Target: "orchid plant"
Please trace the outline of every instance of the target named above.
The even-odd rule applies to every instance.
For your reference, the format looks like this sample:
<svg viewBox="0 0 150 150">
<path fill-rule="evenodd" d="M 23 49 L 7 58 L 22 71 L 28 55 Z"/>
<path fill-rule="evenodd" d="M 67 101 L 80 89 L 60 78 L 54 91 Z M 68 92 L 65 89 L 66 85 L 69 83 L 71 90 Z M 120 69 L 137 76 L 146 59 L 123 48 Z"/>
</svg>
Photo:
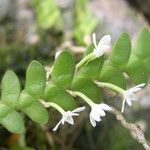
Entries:
<svg viewBox="0 0 150 150">
<path fill-rule="evenodd" d="M 89 119 L 93 127 L 95 127 L 97 122 L 101 122 L 107 111 L 112 111 L 112 108 L 102 100 L 102 88 L 108 88 L 122 95 L 122 101 L 121 112 L 125 112 L 125 103 L 127 103 L 130 107 L 133 101 L 137 100 L 135 93 L 142 89 L 147 82 L 150 71 L 149 65 L 150 61 L 150 29 L 144 28 L 137 37 L 137 41 L 132 49 L 129 35 L 126 33 L 122 33 L 116 40 L 113 46 L 111 48 L 111 39 L 110 35 L 103 36 L 97 45 L 96 38 L 96 34 L 93 34 L 93 41 L 86 50 L 81 61 L 76 64 L 70 52 L 66 50 L 63 50 L 56 54 L 55 60 L 48 78 L 46 78 L 46 72 L 42 64 L 35 60 L 30 63 L 26 71 L 26 77 L 24 89 L 21 89 L 19 80 L 16 74 L 12 71 L 8 70 L 3 77 L 1 85 L 2 93 L 1 91 L 0 112 L 0 123 L 11 132 L 16 133 L 22 133 L 25 129 L 23 117 L 19 112 L 23 112 L 33 121 L 40 124 L 46 124 L 48 121 L 48 112 L 46 108 L 52 107 L 56 109 L 62 116 L 60 120 L 53 129 L 55 132 L 62 123 L 63 126 L 66 122 L 72 125 L 75 124 L 73 117 L 78 116 L 80 112 L 84 111 L 88 106 L 81 106 L 77 107 L 74 97 L 80 97 L 84 102 L 88 104 L 91 109 L 89 113 Z M 127 79 L 137 86 L 126 89 Z M 109 56 L 105 55 L 105 51 L 109 49 L 111 50 Z M 123 76 L 125 72 L 126 76 Z M 125 77 L 128 75 L 128 78 Z"/>
</svg>

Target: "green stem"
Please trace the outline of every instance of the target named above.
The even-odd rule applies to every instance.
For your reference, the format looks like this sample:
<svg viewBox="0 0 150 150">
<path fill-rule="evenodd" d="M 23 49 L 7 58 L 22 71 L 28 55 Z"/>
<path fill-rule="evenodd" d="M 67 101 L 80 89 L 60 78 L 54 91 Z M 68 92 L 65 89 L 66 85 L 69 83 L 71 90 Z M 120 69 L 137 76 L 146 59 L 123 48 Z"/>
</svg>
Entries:
<svg viewBox="0 0 150 150">
<path fill-rule="evenodd" d="M 78 91 L 74 91 L 66 90 L 74 97 L 79 96 L 80 97 L 87 103 L 91 106 L 92 105 L 95 103 L 85 95 L 82 93 Z"/>
<path fill-rule="evenodd" d="M 93 57 L 93 53 L 88 54 L 86 57 L 84 57 L 78 64 L 77 62 L 76 69 L 77 70 L 86 62 L 92 57 Z"/>
<path fill-rule="evenodd" d="M 106 87 L 111 89 L 122 94 L 124 94 L 125 90 L 111 83 L 103 82 L 93 81 L 100 87 Z"/>
<path fill-rule="evenodd" d="M 63 115 L 65 112 L 58 104 L 51 102 L 46 102 L 42 100 L 41 99 L 41 103 L 46 107 L 52 107 L 56 109 Z"/>
</svg>

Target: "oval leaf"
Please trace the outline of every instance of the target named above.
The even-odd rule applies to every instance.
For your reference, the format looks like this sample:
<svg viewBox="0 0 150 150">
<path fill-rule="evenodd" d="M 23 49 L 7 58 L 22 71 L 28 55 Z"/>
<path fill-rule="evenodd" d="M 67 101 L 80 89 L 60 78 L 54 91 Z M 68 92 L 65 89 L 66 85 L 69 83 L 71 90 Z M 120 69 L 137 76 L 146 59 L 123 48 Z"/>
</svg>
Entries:
<svg viewBox="0 0 150 150">
<path fill-rule="evenodd" d="M 44 98 L 46 101 L 53 102 L 59 105 L 65 110 L 67 111 L 68 110 L 73 110 L 76 106 L 74 99 L 70 94 L 63 89 L 59 87 L 58 87 L 53 83 L 52 82 L 48 84 L 45 91 Z"/>
<path fill-rule="evenodd" d="M 138 57 L 133 54 L 130 59 L 128 64 L 127 69 L 126 71 L 129 76 L 134 83 L 137 84 L 146 83 L 147 81 L 147 75 L 146 70 L 143 63 Z"/>
<path fill-rule="evenodd" d="M 90 80 L 82 76 L 76 76 L 73 81 L 72 85 L 72 89 L 75 90 L 82 92 L 84 94 L 89 98 L 96 103 L 99 103 L 100 102 L 102 98 L 100 88 L 96 87 L 98 86 Z"/>
<path fill-rule="evenodd" d="M 122 33 L 117 40 L 116 40 L 111 53 L 109 57 L 109 60 L 117 67 L 121 69 L 124 69 L 126 66 L 128 62 L 131 50 L 131 43 L 129 35 L 126 33 Z"/>
<path fill-rule="evenodd" d="M 112 66 L 108 63 L 109 64 L 105 63 L 104 67 L 102 69 L 99 79 L 99 81 L 108 82 L 116 85 L 124 89 L 126 88 L 126 82 L 124 76 L 122 74 L 122 72 L 121 72 L 116 68 Z"/>
<path fill-rule="evenodd" d="M 19 133 L 19 134 L 23 132 L 25 128 L 24 126 L 24 122 L 21 116 L 18 112 L 12 110 L 12 111 L 5 116 L 5 117 L 0 120 L 0 123 L 9 131 L 13 133 Z"/>
<path fill-rule="evenodd" d="M 75 66 L 74 61 L 70 53 L 66 51 L 62 51 L 57 58 L 54 63 L 53 68 L 51 75 L 51 78 L 54 83 L 62 87 L 67 88 L 70 86 L 73 78 Z"/>
<path fill-rule="evenodd" d="M 138 34 L 135 46 L 133 50 L 133 51 L 139 58 L 144 59 L 148 57 L 149 55 L 150 57 L 150 33 L 149 29 L 145 28 Z"/>
<path fill-rule="evenodd" d="M 5 74 L 2 80 L 2 90 L 1 101 L 11 107 L 15 107 L 20 93 L 20 83 L 18 78 L 14 72 L 9 70 L 5 73 Z"/>
<path fill-rule="evenodd" d="M 36 99 L 30 95 L 25 91 L 23 91 L 20 95 L 20 97 L 18 103 L 18 109 L 19 109 L 29 116 L 31 119 L 32 120 L 38 123 L 43 124 L 47 123 L 48 119 L 48 113 L 45 107 Z"/>
<path fill-rule="evenodd" d="M 37 98 L 39 98 L 43 95 L 45 86 L 46 84 L 46 76 L 44 68 L 39 62 L 34 60 L 34 61 L 31 62 L 28 67 L 26 73 L 26 78 L 25 89 L 28 93 Z"/>
</svg>

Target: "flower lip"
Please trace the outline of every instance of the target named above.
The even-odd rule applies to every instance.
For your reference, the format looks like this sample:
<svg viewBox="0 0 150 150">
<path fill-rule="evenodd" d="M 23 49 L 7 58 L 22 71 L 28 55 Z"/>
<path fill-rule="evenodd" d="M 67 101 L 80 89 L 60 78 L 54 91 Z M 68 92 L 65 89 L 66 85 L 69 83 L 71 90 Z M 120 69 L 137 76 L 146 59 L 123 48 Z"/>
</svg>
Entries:
<svg viewBox="0 0 150 150">
<path fill-rule="evenodd" d="M 101 121 L 101 117 L 104 117 L 106 115 L 105 111 L 111 111 L 112 110 L 111 107 L 106 104 L 103 103 L 99 104 L 94 104 L 96 103 L 92 104 L 91 108 L 90 117 L 90 121 L 93 127 L 97 126 L 96 125 L 96 122 L 100 122 Z"/>
<path fill-rule="evenodd" d="M 54 128 L 53 131 L 56 131 L 61 123 L 62 124 L 64 125 L 65 122 L 70 123 L 68 124 L 74 125 L 73 115 L 74 116 L 79 116 L 79 114 L 77 114 L 85 109 L 85 107 L 79 107 L 75 109 L 76 110 L 64 112 L 62 115 L 62 118 L 57 124 Z"/>
<path fill-rule="evenodd" d="M 142 87 L 145 86 L 145 83 L 141 83 L 143 84 L 140 84 L 129 89 L 124 92 L 123 96 L 124 98 L 122 104 L 121 112 L 123 113 L 124 112 L 125 102 L 130 106 L 132 105 L 132 101 L 136 101 L 137 99 L 136 95 L 134 93 L 139 91 L 139 89 L 140 91 Z"/>
<path fill-rule="evenodd" d="M 93 51 L 94 55 L 97 57 L 99 57 L 103 55 L 105 51 L 108 51 L 106 50 L 110 49 L 111 36 L 110 35 L 106 35 L 102 37 L 98 44 L 96 42 L 96 35 L 97 34 L 93 33 L 93 39 L 94 47 L 95 47 Z"/>
</svg>

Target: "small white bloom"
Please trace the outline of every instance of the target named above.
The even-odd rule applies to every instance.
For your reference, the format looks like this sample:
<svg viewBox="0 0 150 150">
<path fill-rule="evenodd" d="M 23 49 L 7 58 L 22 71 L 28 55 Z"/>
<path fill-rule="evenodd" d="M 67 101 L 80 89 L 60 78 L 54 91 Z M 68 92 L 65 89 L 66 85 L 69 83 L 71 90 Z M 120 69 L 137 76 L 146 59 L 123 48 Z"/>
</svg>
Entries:
<svg viewBox="0 0 150 150">
<path fill-rule="evenodd" d="M 105 51 L 108 51 L 106 50 L 110 49 L 111 36 L 110 35 L 106 35 L 102 37 L 98 44 L 96 42 L 96 35 L 97 34 L 93 33 L 93 42 L 95 47 L 93 51 L 94 55 L 97 57 L 99 57 L 103 55 Z"/>
<path fill-rule="evenodd" d="M 112 110 L 111 107 L 110 107 L 106 104 L 103 103 L 99 104 L 95 104 L 95 103 L 91 105 L 90 120 L 91 123 L 94 128 L 96 125 L 96 121 L 99 122 L 101 121 L 101 118 L 99 117 L 102 117 L 106 115 L 105 112 L 105 111 L 109 111 Z"/>
<path fill-rule="evenodd" d="M 123 97 L 124 95 L 124 99 L 123 99 L 121 112 L 123 113 L 124 111 L 125 103 L 126 101 L 129 106 L 133 105 L 132 104 L 131 100 L 132 101 L 136 101 L 137 99 L 136 95 L 133 93 L 140 91 L 138 90 L 142 90 L 140 89 L 146 84 L 144 83 L 142 84 L 140 84 L 134 87 L 130 88 L 130 89 L 125 91 Z"/>
<path fill-rule="evenodd" d="M 63 113 L 62 118 L 57 124 L 54 128 L 53 131 L 56 131 L 61 123 L 62 124 L 64 125 L 65 122 L 67 122 L 72 125 L 74 124 L 73 116 L 79 116 L 79 114 L 77 114 L 85 109 L 85 107 L 79 107 L 75 109 L 76 110 L 64 112 L 64 115 Z"/>
</svg>

